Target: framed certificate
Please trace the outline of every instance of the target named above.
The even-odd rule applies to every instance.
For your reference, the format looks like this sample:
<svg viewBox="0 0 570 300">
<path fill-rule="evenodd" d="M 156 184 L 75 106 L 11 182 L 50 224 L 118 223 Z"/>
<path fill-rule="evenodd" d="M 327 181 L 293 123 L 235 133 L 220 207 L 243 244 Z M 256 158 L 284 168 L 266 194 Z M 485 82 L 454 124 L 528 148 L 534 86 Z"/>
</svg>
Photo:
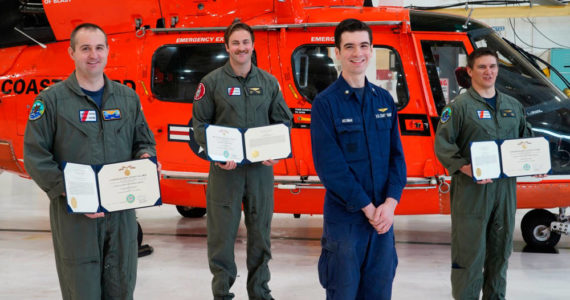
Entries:
<svg viewBox="0 0 570 300">
<path fill-rule="evenodd" d="M 287 158 L 292 156 L 289 127 L 283 123 L 245 129 L 228 127 L 216 125 L 206 125 L 206 135 L 208 160 L 221 162 L 234 161 L 240 164 L 259 162 L 271 159 L 278 159 Z"/>
<path fill-rule="evenodd" d="M 63 169 L 68 211 L 74 213 L 84 213 L 107 212 L 161 205 L 161 199 L 156 157 L 103 165 L 86 165 L 67 162 L 63 164 Z"/>
<path fill-rule="evenodd" d="M 501 141 L 489 141 L 473 142 L 471 145 L 471 161 L 473 176 L 474 180 L 493 179 L 501 177 L 512 177 L 533 175 L 540 174 L 548 174 L 551 170 L 551 165 L 549 143 L 544 137 L 532 137 L 534 138 L 513 139 Z"/>
</svg>

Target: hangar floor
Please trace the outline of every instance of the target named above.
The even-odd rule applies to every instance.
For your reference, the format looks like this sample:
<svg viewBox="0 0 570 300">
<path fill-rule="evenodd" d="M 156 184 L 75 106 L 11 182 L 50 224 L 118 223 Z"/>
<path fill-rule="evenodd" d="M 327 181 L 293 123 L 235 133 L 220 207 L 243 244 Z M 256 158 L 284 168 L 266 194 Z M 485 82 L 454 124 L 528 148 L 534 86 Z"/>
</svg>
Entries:
<svg viewBox="0 0 570 300">
<path fill-rule="evenodd" d="M 0 180 L 0 299 L 60 299 L 60 294 L 54 261 L 49 224 L 47 197 L 32 182 L 3 172 Z M 138 275 L 135 299 L 210 299 L 210 276 L 206 256 L 206 239 L 205 218 L 195 219 L 185 219 L 178 214 L 174 206 L 166 205 L 161 207 L 140 209 L 137 214 L 145 235 L 142 244 L 149 244 L 155 249 L 153 254 L 139 259 Z M 449 216 L 433 215 L 417 216 L 397 216 L 395 222 L 399 264 L 393 290 L 393 299 L 450 299 L 450 248 L 449 239 L 450 225 Z M 273 260 L 269 263 L 272 274 L 271 286 L 275 299 L 324 299 L 324 290 L 319 286 L 316 266 L 320 252 L 321 216 L 302 216 L 299 220 L 290 215 L 275 214 L 272 229 Z M 570 267 L 570 237 L 563 237 L 557 248 L 558 254 L 530 253 L 523 252 L 524 244 L 518 227 L 515 233 L 514 252 L 510 259 L 507 295 L 509 299 L 567 299 L 570 291 L 567 278 Z M 245 261 L 245 229 L 242 223 L 236 243 L 236 260 L 238 267 L 238 278 L 232 290 L 236 295 L 236 299 L 247 299 L 245 287 L 246 276 Z M 517 225 L 525 212 L 520 210 L 517 215 Z"/>
</svg>

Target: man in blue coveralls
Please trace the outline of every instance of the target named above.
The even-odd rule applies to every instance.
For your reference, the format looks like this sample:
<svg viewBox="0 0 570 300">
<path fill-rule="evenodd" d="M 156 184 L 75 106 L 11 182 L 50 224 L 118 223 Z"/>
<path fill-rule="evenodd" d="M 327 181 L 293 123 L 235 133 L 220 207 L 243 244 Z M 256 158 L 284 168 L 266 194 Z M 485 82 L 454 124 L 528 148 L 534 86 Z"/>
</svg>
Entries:
<svg viewBox="0 0 570 300">
<path fill-rule="evenodd" d="M 398 129 L 397 110 L 391 95 L 387 91 L 372 84 L 366 79 L 365 72 L 373 52 L 371 29 L 364 23 L 355 19 L 346 19 L 335 28 L 335 54 L 342 67 L 341 77 L 315 98 L 312 108 L 311 135 L 314 164 L 319 177 L 326 189 L 324 209 L 324 219 L 321 255 L 318 266 L 321 285 L 326 289 L 327 299 L 390 299 L 397 262 L 392 223 L 395 210 L 406 182 L 406 168 Z"/>
</svg>

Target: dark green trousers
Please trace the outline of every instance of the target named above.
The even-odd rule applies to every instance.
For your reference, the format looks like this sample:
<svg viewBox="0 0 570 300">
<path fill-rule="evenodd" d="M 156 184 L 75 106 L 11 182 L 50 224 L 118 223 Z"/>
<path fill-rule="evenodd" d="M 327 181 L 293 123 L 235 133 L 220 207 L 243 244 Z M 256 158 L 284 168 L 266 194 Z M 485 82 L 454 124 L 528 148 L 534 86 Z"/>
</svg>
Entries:
<svg viewBox="0 0 570 300">
<path fill-rule="evenodd" d="M 268 263 L 271 258 L 270 241 L 271 222 L 273 211 L 273 168 L 257 163 L 238 167 L 234 170 L 228 171 L 219 168 L 212 163 L 210 169 L 209 179 L 207 191 L 207 202 L 208 256 L 210 269 L 213 275 L 212 290 L 215 299 L 232 299 L 235 295 L 229 292 L 237 276 L 237 270 L 234 258 L 234 246 L 241 215 L 242 205 L 244 213 L 247 232 L 247 288 L 249 299 L 272 299 L 268 285 L 270 278 Z"/>
<path fill-rule="evenodd" d="M 114 299 L 132 299 L 136 281 L 138 249 L 137 240 L 137 227 L 135 214 L 134 210 L 106 213 L 104 218 L 91 219 L 82 214 L 71 214 L 67 212 L 65 197 L 58 197 L 50 202 L 50 219 L 57 270 L 63 299 L 89 300 Z"/>
<path fill-rule="evenodd" d="M 480 294 L 483 289 L 483 299 L 505 299 L 506 287 L 506 276 L 509 258 L 512 251 L 512 245 L 516 206 L 516 178 L 498 179 L 492 183 L 481 185 L 476 183 L 465 174 L 453 175 L 451 188 L 452 247 L 451 251 L 452 261 L 451 280 L 453 298 L 458 299 L 479 299 Z"/>
</svg>

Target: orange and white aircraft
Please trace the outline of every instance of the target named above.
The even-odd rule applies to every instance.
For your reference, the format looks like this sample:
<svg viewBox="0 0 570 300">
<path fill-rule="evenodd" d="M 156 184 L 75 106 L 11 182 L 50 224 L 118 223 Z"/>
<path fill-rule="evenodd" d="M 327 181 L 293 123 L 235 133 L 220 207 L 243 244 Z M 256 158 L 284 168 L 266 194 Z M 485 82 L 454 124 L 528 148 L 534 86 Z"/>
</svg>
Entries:
<svg viewBox="0 0 570 300">
<path fill-rule="evenodd" d="M 466 63 L 466 57 L 474 48 L 485 46 L 495 49 L 501 58 L 497 88 L 519 100 L 526 108 L 528 121 L 532 123 L 536 135 L 546 137 L 550 143 L 553 175 L 541 180 L 529 177 L 518 179 L 518 208 L 535 208 L 523 218 L 522 231 L 528 244 L 551 247 L 559 241 L 561 233 L 569 233 L 569 222 L 563 208 L 570 206 L 570 100 L 524 57 L 486 25 L 462 17 L 410 10 L 400 7 L 362 7 L 362 0 L 201 0 L 191 1 L 169 0 L 99 0 L 88 5 L 81 1 L 63 0 L 23 1 L 3 1 L 0 48 L 0 168 L 27 177 L 23 164 L 23 136 L 31 104 L 39 92 L 69 75 L 74 67 L 67 53 L 70 33 L 75 26 L 84 22 L 97 23 L 107 32 L 111 50 L 105 72 L 109 77 L 135 89 L 140 97 L 148 123 L 156 138 L 158 158 L 162 165 L 161 189 L 163 202 L 175 205 L 184 217 L 204 216 L 208 165 L 203 151 L 194 140 L 191 122 L 193 97 L 200 79 L 207 73 L 224 64 L 228 57 L 223 44 L 223 31 L 235 18 L 247 23 L 255 29 L 255 64 L 277 76 L 287 103 L 294 115 L 291 133 L 293 156 L 275 165 L 275 212 L 298 214 L 322 214 L 324 190 L 316 175 L 311 154 L 310 137 L 311 103 L 317 93 L 334 81 L 341 74 L 334 55 L 334 26 L 344 18 L 358 18 L 368 23 L 374 31 L 374 57 L 367 73 L 368 79 L 389 91 L 398 105 L 401 136 L 406 156 L 408 183 L 396 212 L 400 214 L 449 214 L 449 176 L 434 155 L 434 135 L 442 108 L 464 89 L 456 81 L 455 70 Z M 560 207 L 560 214 L 553 214 L 543 209 Z"/>
</svg>

